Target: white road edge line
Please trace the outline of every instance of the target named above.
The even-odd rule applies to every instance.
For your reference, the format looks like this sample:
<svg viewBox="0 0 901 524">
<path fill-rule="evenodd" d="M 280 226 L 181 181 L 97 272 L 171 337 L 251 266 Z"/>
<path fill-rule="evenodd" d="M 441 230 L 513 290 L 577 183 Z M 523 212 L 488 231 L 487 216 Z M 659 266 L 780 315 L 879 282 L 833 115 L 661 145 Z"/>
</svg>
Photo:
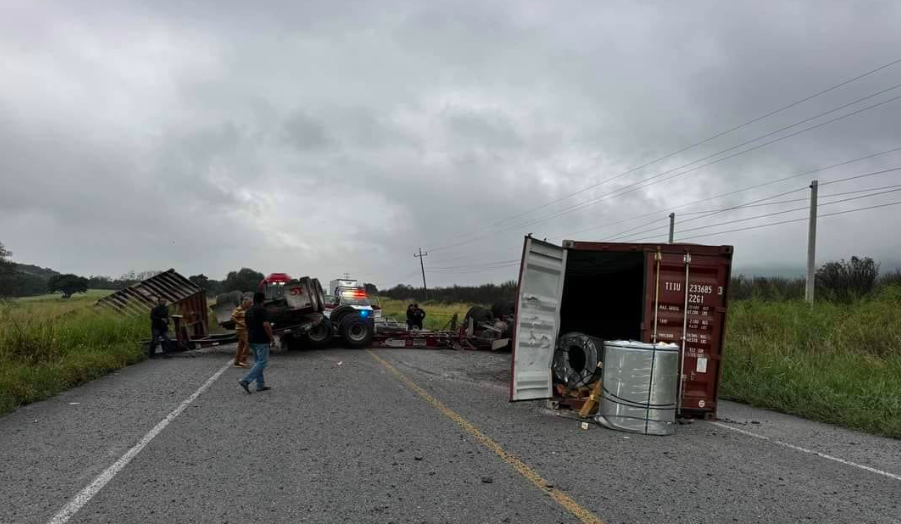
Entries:
<svg viewBox="0 0 901 524">
<path fill-rule="evenodd" d="M 710 424 L 755 438 L 766 441 L 798 451 L 814 455 L 846 465 L 858 468 L 873 473 L 897 480 L 901 481 L 901 476 L 864 465 L 849 461 L 823 453 L 794 445 L 765 436 L 740 429 L 718 422 L 710 422 Z"/>
<path fill-rule="evenodd" d="M 161 432 L 195 400 L 217 380 L 231 365 L 231 360 L 213 375 L 190 396 L 155 426 L 134 446 L 130 449 L 112 465 L 104 471 L 82 490 L 51 519 L 48 524 L 64 524 L 72 517 L 86 504 Z"/>
</svg>

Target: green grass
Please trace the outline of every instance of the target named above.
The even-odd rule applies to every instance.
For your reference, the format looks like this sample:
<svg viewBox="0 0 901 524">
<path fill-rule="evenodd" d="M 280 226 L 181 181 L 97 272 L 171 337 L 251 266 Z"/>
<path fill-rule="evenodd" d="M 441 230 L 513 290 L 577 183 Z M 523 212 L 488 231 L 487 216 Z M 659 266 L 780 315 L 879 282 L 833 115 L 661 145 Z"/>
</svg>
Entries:
<svg viewBox="0 0 901 524">
<path fill-rule="evenodd" d="M 418 304 L 426 313 L 426 317 L 423 324 L 424 329 L 439 330 L 445 327 L 456 312 L 458 319 L 461 323 L 467 311 L 471 305 L 462 303 L 453 303 L 449 304 L 441 303 L 426 302 Z M 407 306 L 412 302 L 406 301 L 396 300 L 380 298 L 384 317 L 392 318 L 402 323 L 406 323 L 406 312 Z"/>
<path fill-rule="evenodd" d="M 889 288 L 873 298 L 845 305 L 818 302 L 814 307 L 802 302 L 735 301 L 730 305 L 721 391 L 721 397 L 892 438 L 901 438 L 901 288 Z"/>
<path fill-rule="evenodd" d="M 95 292 L 90 295 L 64 300 L 55 295 L 45 298 L 36 297 L 0 304 L 0 413 L 5 413 L 21 405 L 48 398 L 66 389 L 101 376 L 111 371 L 142 360 L 145 354 L 139 343 L 148 337 L 147 319 L 140 317 L 125 317 L 91 307 L 94 301 L 109 292 Z"/>
</svg>

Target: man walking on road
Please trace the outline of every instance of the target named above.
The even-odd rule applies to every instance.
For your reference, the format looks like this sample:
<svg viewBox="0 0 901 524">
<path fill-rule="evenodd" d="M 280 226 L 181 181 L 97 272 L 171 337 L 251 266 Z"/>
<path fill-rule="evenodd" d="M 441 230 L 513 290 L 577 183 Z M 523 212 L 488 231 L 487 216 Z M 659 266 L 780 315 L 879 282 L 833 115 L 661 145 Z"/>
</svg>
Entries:
<svg viewBox="0 0 901 524">
<path fill-rule="evenodd" d="M 248 344 L 248 335 L 246 327 L 246 312 L 251 309 L 253 303 L 251 297 L 244 297 L 241 304 L 235 309 L 231 316 L 235 324 L 235 330 L 238 341 L 234 364 L 235 367 L 245 368 L 250 366 L 246 362 L 249 350 Z"/>
<path fill-rule="evenodd" d="M 149 358 L 155 358 L 155 353 L 157 345 L 162 341 L 162 345 L 164 354 L 164 358 L 171 358 L 170 352 L 171 350 L 171 341 L 168 334 L 169 311 L 165 297 L 159 297 L 156 306 L 152 309 L 150 314 L 151 324 L 151 332 L 152 336 L 149 348 Z"/>
<path fill-rule="evenodd" d="M 272 388 L 265 386 L 263 371 L 268 364 L 270 346 L 274 344 L 274 338 L 266 309 L 264 308 L 265 294 L 261 292 L 256 292 L 253 297 L 253 307 L 245 313 L 245 319 L 247 328 L 249 345 L 255 356 L 255 363 L 246 376 L 239 381 L 239 385 L 249 394 L 251 393 L 249 386 L 253 381 L 257 382 L 256 392 L 267 391 Z"/>
</svg>

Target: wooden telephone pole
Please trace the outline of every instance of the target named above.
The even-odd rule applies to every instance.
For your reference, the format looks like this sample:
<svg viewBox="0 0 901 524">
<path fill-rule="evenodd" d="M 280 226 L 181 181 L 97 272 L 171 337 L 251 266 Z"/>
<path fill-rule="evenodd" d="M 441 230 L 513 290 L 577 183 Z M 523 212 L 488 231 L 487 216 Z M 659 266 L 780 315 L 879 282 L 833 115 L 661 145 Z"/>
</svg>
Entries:
<svg viewBox="0 0 901 524">
<path fill-rule="evenodd" d="M 412 255 L 416 258 L 419 258 L 421 266 L 423 283 L 424 297 L 427 292 L 427 288 L 426 279 L 424 268 L 423 257 L 428 256 L 428 252 L 423 253 L 421 248 L 419 248 L 419 252 Z"/>
</svg>

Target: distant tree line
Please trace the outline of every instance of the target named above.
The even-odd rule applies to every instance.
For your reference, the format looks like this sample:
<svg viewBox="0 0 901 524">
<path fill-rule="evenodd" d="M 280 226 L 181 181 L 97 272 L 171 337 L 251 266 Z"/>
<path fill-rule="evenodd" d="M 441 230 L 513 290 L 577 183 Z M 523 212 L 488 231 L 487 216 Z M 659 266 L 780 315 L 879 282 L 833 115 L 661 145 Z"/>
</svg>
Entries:
<svg viewBox="0 0 901 524">
<path fill-rule="evenodd" d="M 815 296 L 817 300 L 837 302 L 851 302 L 865 297 L 885 287 L 895 285 L 901 286 L 901 269 L 880 276 L 879 265 L 872 258 L 855 256 L 848 260 L 832 261 L 820 266 L 815 275 Z M 792 278 L 776 277 L 750 277 L 739 275 L 732 278 L 729 291 L 730 299 L 735 300 L 755 299 L 776 301 L 804 299 L 807 280 L 803 277 Z"/>
<path fill-rule="evenodd" d="M 19 265 L 10 260 L 12 253 L 0 242 L 0 298 L 7 297 L 14 297 L 36 295 L 46 293 L 46 287 L 47 277 L 36 274 L 36 271 L 29 271 L 31 266 L 23 266 L 24 270 L 20 269 Z"/>
<path fill-rule="evenodd" d="M 477 286 L 459 286 L 432 288 L 426 292 L 420 287 L 416 287 L 406 284 L 401 284 L 379 292 L 379 296 L 400 300 L 423 302 L 427 300 L 446 303 L 465 303 L 490 305 L 500 301 L 515 301 L 517 289 L 517 282 L 512 280 L 499 284 L 485 284 Z"/>
<path fill-rule="evenodd" d="M 10 260 L 12 253 L 0 242 L 0 297 L 17 297 L 59 292 L 65 297 L 91 289 L 119 290 L 158 274 L 160 270 L 130 271 L 117 278 L 98 276 L 83 277 L 71 274 L 63 275 L 49 268 L 17 263 Z M 863 298 L 885 287 L 892 285 L 901 286 L 901 269 L 880 275 L 880 267 L 872 258 L 854 256 L 849 260 L 831 261 L 822 265 L 816 272 L 816 295 L 818 300 L 848 302 Z M 403 283 L 382 291 L 372 284 L 365 284 L 367 293 L 393 299 L 422 302 L 429 301 L 452 303 L 491 304 L 501 301 L 516 301 L 517 282 L 512 280 L 499 284 L 485 284 L 477 286 L 457 286 L 433 288 L 426 292 L 420 287 Z M 806 282 L 803 277 L 795 278 L 757 276 L 749 277 L 741 274 L 730 279 L 729 294 L 731 300 L 755 299 L 776 301 L 804 299 Z M 244 267 L 239 270 L 228 272 L 224 280 L 213 280 L 202 274 L 187 277 L 212 297 L 225 292 L 256 290 L 265 276 L 262 272 Z"/>
</svg>

